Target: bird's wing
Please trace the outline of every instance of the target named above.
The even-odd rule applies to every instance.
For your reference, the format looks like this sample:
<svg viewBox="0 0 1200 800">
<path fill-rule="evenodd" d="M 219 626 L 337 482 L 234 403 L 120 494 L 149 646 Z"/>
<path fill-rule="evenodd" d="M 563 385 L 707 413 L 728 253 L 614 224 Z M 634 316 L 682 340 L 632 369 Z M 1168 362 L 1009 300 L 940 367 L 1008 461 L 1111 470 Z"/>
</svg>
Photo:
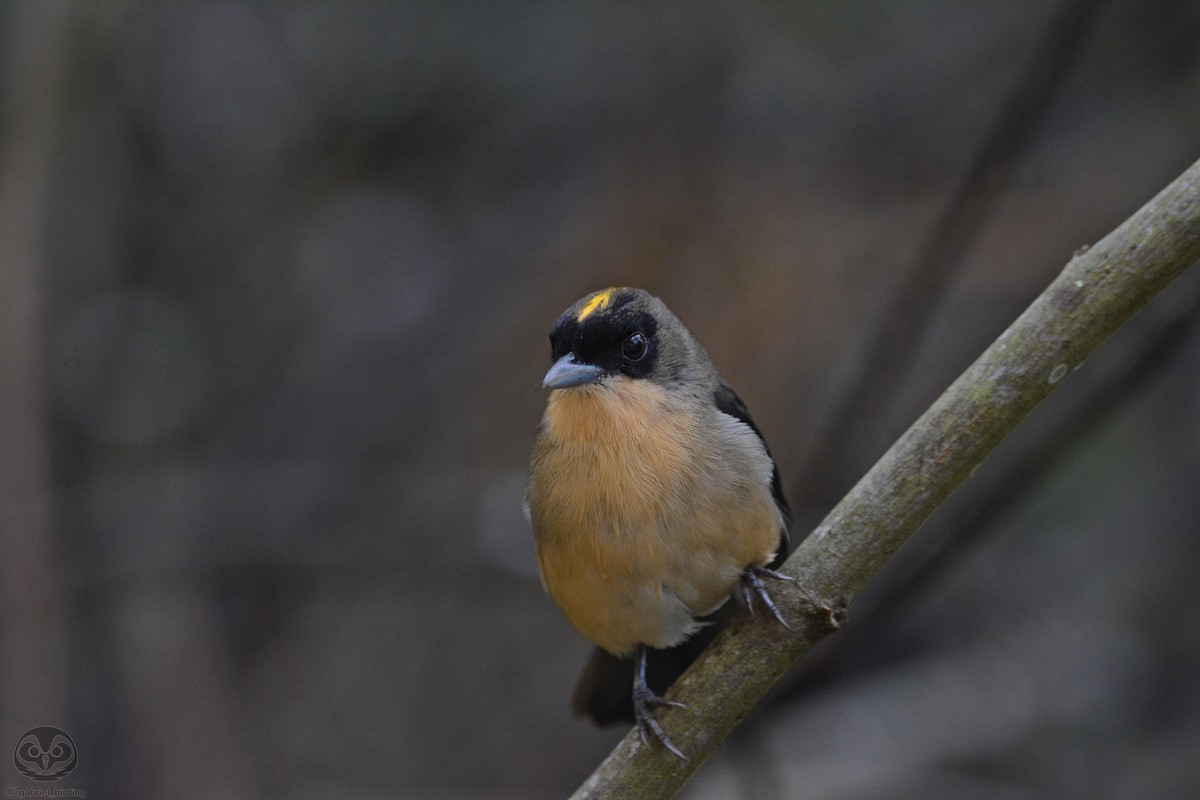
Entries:
<svg viewBox="0 0 1200 800">
<path fill-rule="evenodd" d="M 772 462 L 771 492 L 783 518 L 780 547 L 776 556 L 770 566 L 773 568 L 781 564 L 787 557 L 790 551 L 790 542 L 789 531 L 792 519 L 790 507 L 783 492 L 779 471 L 763 435 L 751 417 L 745 404 L 729 385 L 722 380 L 713 394 L 718 410 L 733 417 L 749 426 L 762 442 Z"/>
</svg>

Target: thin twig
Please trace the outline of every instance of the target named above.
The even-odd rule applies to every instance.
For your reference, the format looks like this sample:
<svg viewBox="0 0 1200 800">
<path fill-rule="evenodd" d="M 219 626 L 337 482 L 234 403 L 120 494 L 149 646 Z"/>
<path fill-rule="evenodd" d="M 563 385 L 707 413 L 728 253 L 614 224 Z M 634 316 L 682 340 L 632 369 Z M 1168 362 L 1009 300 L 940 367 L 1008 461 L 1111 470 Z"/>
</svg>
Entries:
<svg viewBox="0 0 1200 800">
<path fill-rule="evenodd" d="M 996 197 L 1002 192 L 1015 160 L 1025 148 L 1103 4 L 1103 0 L 1067 0 L 1058 6 L 1042 38 L 1029 56 L 1018 79 L 942 213 L 917 252 L 905 282 L 895 294 L 874 333 L 872 341 L 836 407 L 836 413 L 797 475 L 796 490 L 791 493 L 803 504 L 796 511 L 800 521 L 827 510 L 865 465 L 862 460 L 876 455 L 875 427 L 862 421 L 883 419 L 909 369 L 920 338 L 954 273 L 978 237 Z"/>
</svg>

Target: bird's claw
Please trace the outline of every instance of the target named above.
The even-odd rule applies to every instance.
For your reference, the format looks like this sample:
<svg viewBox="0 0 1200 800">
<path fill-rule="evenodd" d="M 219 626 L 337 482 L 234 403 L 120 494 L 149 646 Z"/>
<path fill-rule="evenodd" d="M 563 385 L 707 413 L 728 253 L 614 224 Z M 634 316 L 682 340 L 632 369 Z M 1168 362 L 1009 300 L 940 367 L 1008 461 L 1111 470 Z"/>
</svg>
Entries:
<svg viewBox="0 0 1200 800">
<path fill-rule="evenodd" d="M 647 650 L 643 645 L 641 650 L 635 675 L 632 697 L 636 722 L 640 737 L 645 746 L 650 747 L 650 733 L 666 749 L 679 759 L 687 762 L 687 757 L 678 749 L 667 735 L 654 715 L 654 709 L 662 707 L 686 707 L 683 703 L 663 698 L 654 692 L 647 683 L 645 677 Z"/>
<path fill-rule="evenodd" d="M 644 745 L 650 747 L 650 734 L 666 749 L 679 759 L 686 761 L 686 756 L 677 748 L 663 729 L 654 714 L 653 709 L 666 706 L 685 707 L 682 703 L 665 699 L 657 695 L 646 687 L 634 691 L 633 700 L 636 722 L 640 737 Z"/>
<path fill-rule="evenodd" d="M 796 577 L 783 574 L 768 568 L 756 566 L 750 566 L 743 572 L 740 583 L 740 587 L 743 599 L 748 609 L 753 613 L 755 599 L 762 603 L 778 622 L 794 634 L 797 630 L 791 626 L 783 616 L 772 599 L 763 581 L 764 578 L 788 581 L 794 581 Z"/>
</svg>

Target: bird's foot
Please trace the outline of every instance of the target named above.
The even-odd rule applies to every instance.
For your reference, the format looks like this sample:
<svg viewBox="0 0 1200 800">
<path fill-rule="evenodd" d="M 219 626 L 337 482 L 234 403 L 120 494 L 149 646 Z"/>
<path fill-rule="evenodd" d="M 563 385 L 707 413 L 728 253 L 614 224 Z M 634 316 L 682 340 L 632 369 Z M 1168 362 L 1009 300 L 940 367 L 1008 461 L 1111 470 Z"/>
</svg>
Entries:
<svg viewBox="0 0 1200 800">
<path fill-rule="evenodd" d="M 750 566 L 743 572 L 740 583 L 740 587 L 742 598 L 747 608 L 753 613 L 755 600 L 763 604 L 780 624 L 790 631 L 797 632 L 783 616 L 770 596 L 765 584 L 764 578 L 794 582 L 795 578 L 765 567 Z"/>
<path fill-rule="evenodd" d="M 741 599 L 752 614 L 754 613 L 754 603 L 756 599 L 765 606 L 779 623 L 792 632 L 797 632 L 785 619 L 771 598 L 764 582 L 764 578 L 787 581 L 796 581 L 797 577 L 784 574 L 768 568 L 751 566 L 743 573 L 740 584 Z M 813 608 L 823 616 L 823 623 L 831 632 L 840 629 L 847 619 L 847 601 L 843 599 L 833 603 L 823 602 L 801 589 L 800 593 Z"/>
<path fill-rule="evenodd" d="M 647 648 L 643 646 L 639 654 L 638 664 L 635 674 L 632 698 L 636 722 L 640 737 L 644 745 L 650 748 L 650 735 L 652 734 L 662 746 L 678 758 L 687 761 L 686 756 L 673 743 L 667 735 L 654 715 L 654 709 L 669 706 L 685 708 L 683 703 L 662 698 L 651 689 L 645 679 Z"/>
<path fill-rule="evenodd" d="M 640 737 L 644 744 L 649 748 L 651 734 L 666 749 L 680 759 L 686 761 L 686 756 L 674 744 L 663 729 L 654 714 L 654 709 L 665 706 L 684 707 L 682 703 L 665 699 L 659 696 L 647 687 L 634 688 L 633 701 L 636 722 Z"/>
</svg>

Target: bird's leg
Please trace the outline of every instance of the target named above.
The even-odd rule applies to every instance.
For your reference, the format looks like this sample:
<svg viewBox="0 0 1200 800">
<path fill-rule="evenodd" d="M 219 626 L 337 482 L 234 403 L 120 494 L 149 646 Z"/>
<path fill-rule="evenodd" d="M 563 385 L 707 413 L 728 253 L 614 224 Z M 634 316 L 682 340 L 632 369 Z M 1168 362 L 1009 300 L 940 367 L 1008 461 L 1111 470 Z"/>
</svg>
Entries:
<svg viewBox="0 0 1200 800">
<path fill-rule="evenodd" d="M 767 608 L 778 622 L 790 631 L 796 632 L 794 628 L 787 622 L 773 601 L 763 581 L 764 578 L 788 581 L 793 581 L 795 578 L 765 567 L 751 565 L 743 572 L 740 582 L 741 593 L 748 609 L 753 613 L 755 597 Z"/>
<path fill-rule="evenodd" d="M 686 757 L 671 741 L 654 716 L 653 708 L 665 706 L 685 707 L 682 703 L 665 699 L 656 694 L 648 685 L 645 676 L 648 646 L 642 645 L 639 650 L 638 663 L 635 671 L 632 697 L 637 727 L 643 743 L 649 748 L 649 732 L 671 753 L 682 760 L 687 761 Z"/>
</svg>

